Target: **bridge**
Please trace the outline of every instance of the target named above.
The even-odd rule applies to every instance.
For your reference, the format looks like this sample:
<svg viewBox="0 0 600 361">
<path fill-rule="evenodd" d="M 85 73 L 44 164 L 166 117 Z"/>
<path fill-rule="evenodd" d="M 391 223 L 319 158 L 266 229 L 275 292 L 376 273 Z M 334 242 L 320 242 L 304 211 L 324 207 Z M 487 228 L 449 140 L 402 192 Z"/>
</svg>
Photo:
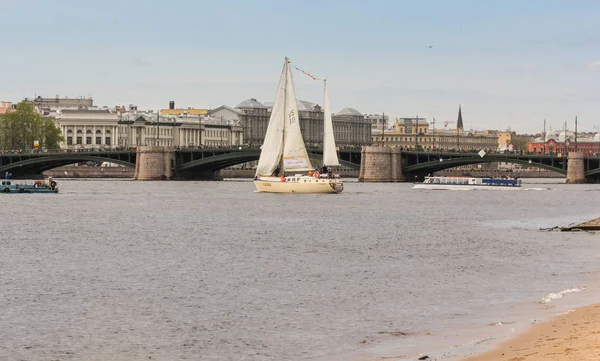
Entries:
<svg viewBox="0 0 600 361">
<path fill-rule="evenodd" d="M 9 171 L 17 179 L 39 178 L 44 171 L 66 165 L 92 161 L 97 163 L 108 162 L 128 167 L 135 167 L 139 156 L 137 150 L 120 150 L 116 151 L 64 152 L 44 153 L 12 153 L 0 154 L 0 176 Z M 182 149 L 174 151 L 174 158 L 171 165 L 175 178 L 194 179 L 211 179 L 221 169 L 235 165 L 258 160 L 260 155 L 260 148 L 209 148 L 207 149 Z M 360 169 L 361 150 L 356 148 L 339 151 L 339 156 L 341 165 L 348 168 Z M 322 148 L 308 148 L 309 158 L 317 161 L 322 160 Z"/>
<path fill-rule="evenodd" d="M 459 166 L 498 162 L 514 163 L 546 169 L 567 175 L 568 158 L 555 155 L 544 155 L 486 154 L 483 158 L 476 153 L 457 153 L 406 151 L 399 151 L 402 176 L 404 180 L 410 181 L 438 171 Z M 140 154 L 135 150 L 77 152 L 33 153 L 20 154 L 16 153 L 0 154 L 0 175 L 6 172 L 12 173 L 14 178 L 38 178 L 43 171 L 66 165 L 90 161 L 97 162 L 110 162 L 129 167 L 135 167 Z M 257 148 L 211 148 L 209 149 L 185 149 L 175 150 L 171 162 L 171 170 L 174 178 L 193 179 L 210 179 L 221 169 L 247 162 L 258 160 L 261 151 Z M 339 151 L 340 162 L 344 167 L 360 169 L 363 152 L 358 148 L 346 148 Z M 583 158 L 585 176 L 588 182 L 600 182 L 600 157 L 593 156 Z M 322 148 L 308 148 L 309 156 L 314 160 L 322 160 Z"/>
</svg>

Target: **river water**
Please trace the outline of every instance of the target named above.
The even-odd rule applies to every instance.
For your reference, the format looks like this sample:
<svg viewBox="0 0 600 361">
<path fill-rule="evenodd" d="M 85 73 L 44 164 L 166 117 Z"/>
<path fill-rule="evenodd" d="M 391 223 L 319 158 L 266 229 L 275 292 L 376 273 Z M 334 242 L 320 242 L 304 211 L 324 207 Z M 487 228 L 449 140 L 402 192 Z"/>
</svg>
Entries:
<svg viewBox="0 0 600 361">
<path fill-rule="evenodd" d="M 87 180 L 62 180 L 60 194 L 5 195 L 1 197 L 0 284 L 0 360 L 373 360 L 383 356 L 409 360 L 425 353 L 445 360 L 472 352 L 480 344 L 503 337 L 521 326 L 587 302 L 597 301 L 600 240 L 595 234 L 547 232 L 540 229 L 599 217 L 599 185 L 525 184 L 521 191 L 428 191 L 411 189 L 411 184 L 365 184 L 347 181 L 344 193 L 337 195 L 284 195 L 255 193 L 252 181 L 200 182 L 150 182 Z M 539 302 L 554 292 L 546 304 Z"/>
</svg>

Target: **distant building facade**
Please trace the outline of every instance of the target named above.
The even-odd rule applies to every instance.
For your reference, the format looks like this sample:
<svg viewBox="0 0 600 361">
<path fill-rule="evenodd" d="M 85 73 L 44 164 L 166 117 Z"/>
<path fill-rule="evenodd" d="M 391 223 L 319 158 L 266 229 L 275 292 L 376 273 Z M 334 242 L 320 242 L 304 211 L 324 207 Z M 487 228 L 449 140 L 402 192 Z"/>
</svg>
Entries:
<svg viewBox="0 0 600 361">
<path fill-rule="evenodd" d="M 32 99 L 26 98 L 22 101 L 30 103 L 42 109 L 46 108 L 59 107 L 65 107 L 88 108 L 93 107 L 93 100 L 91 97 L 87 98 L 83 97 L 74 98 L 64 97 L 62 98 L 57 95 L 53 98 L 49 98 L 38 96 Z"/>
<path fill-rule="evenodd" d="M 335 141 L 337 146 L 366 145 L 371 143 L 371 123 L 359 112 L 351 108 L 346 108 L 332 115 Z M 244 130 L 244 136 L 250 146 L 261 146 L 269 123 L 272 107 L 272 103 L 267 102 L 263 104 L 252 97 L 237 105 L 235 109 L 229 108 L 229 112 L 236 111 Z M 320 105 L 298 99 L 297 104 L 299 115 L 300 125 L 304 140 L 307 145 L 318 146 L 323 144 L 324 112 Z"/>
<path fill-rule="evenodd" d="M 0 101 L 0 114 L 5 114 L 10 112 L 14 110 L 15 107 L 16 106 L 11 103 L 13 102 L 4 101 Z"/>
<path fill-rule="evenodd" d="M 536 138 L 529 142 L 528 147 L 528 151 L 536 153 L 549 153 L 562 155 L 574 151 L 582 152 L 587 155 L 596 155 L 600 154 L 600 132 L 594 134 L 592 133 L 577 133 L 577 141 L 575 141 L 575 133 L 567 130 L 563 130 L 561 131 L 550 131 L 540 137 Z"/>
<path fill-rule="evenodd" d="M 382 114 L 367 114 L 364 119 L 371 123 L 372 134 L 377 134 L 383 130 L 385 128 L 387 130 L 389 126 L 389 116 Z"/>
<path fill-rule="evenodd" d="M 516 150 L 527 151 L 528 149 L 528 144 L 532 139 L 532 137 L 527 135 L 520 135 L 513 131 L 507 130 L 508 131 L 498 132 L 498 150 L 501 151 L 518 151 Z"/>
<path fill-rule="evenodd" d="M 464 131 L 461 108 L 459 107 L 457 126 L 456 130 L 436 129 L 430 129 L 430 125 L 426 118 L 418 118 L 414 117 L 400 118 L 395 120 L 393 130 L 378 133 L 373 136 L 373 143 L 386 145 L 394 147 L 400 147 L 409 150 L 419 150 L 432 151 L 436 150 L 453 151 L 462 151 L 486 149 L 491 150 L 496 150 L 498 146 L 498 134 L 494 131 L 486 131 L 478 132 L 474 131 L 466 132 Z"/>
<path fill-rule="evenodd" d="M 183 147 L 227 147 L 240 146 L 244 143 L 242 126 L 236 120 L 226 119 L 218 119 L 208 116 L 189 116 L 162 115 L 151 112 L 139 112 L 135 106 L 131 106 L 126 111 L 122 106 L 115 109 L 100 109 L 96 108 L 82 109 L 58 109 L 52 114 L 64 138 L 61 148 L 66 149 L 87 149 L 129 147 L 148 145 Z"/>
</svg>

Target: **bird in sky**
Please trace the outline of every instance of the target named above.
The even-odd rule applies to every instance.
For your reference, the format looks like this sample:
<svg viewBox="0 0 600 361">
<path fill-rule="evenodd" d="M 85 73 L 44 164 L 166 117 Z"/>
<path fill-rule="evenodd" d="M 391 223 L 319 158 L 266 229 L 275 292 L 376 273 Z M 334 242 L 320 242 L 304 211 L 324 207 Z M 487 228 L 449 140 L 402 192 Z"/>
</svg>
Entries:
<svg viewBox="0 0 600 361">
<path fill-rule="evenodd" d="M 428 48 L 433 48 L 434 46 L 433 45 L 429 45 Z"/>
</svg>

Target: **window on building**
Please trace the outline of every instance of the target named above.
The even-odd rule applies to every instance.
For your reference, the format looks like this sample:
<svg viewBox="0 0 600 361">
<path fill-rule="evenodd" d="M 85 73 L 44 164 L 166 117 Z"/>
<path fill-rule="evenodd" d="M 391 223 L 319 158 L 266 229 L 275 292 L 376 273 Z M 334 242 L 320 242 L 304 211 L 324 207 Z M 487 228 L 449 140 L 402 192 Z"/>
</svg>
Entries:
<svg viewBox="0 0 600 361">
<path fill-rule="evenodd" d="M 77 136 L 76 143 L 77 141 L 77 145 L 82 145 L 82 136 Z"/>
<path fill-rule="evenodd" d="M 112 137 L 108 136 L 106 137 L 105 138 L 105 144 L 107 145 L 111 145 L 111 138 Z"/>
<path fill-rule="evenodd" d="M 92 143 L 92 137 L 90 136 L 86 136 L 86 145 L 91 145 Z"/>
<path fill-rule="evenodd" d="M 68 136 L 67 139 L 67 145 L 72 145 L 73 139 L 73 137 L 72 136 Z"/>
<path fill-rule="evenodd" d="M 96 136 L 95 143 L 96 145 L 100 145 L 101 143 L 101 136 Z"/>
</svg>

